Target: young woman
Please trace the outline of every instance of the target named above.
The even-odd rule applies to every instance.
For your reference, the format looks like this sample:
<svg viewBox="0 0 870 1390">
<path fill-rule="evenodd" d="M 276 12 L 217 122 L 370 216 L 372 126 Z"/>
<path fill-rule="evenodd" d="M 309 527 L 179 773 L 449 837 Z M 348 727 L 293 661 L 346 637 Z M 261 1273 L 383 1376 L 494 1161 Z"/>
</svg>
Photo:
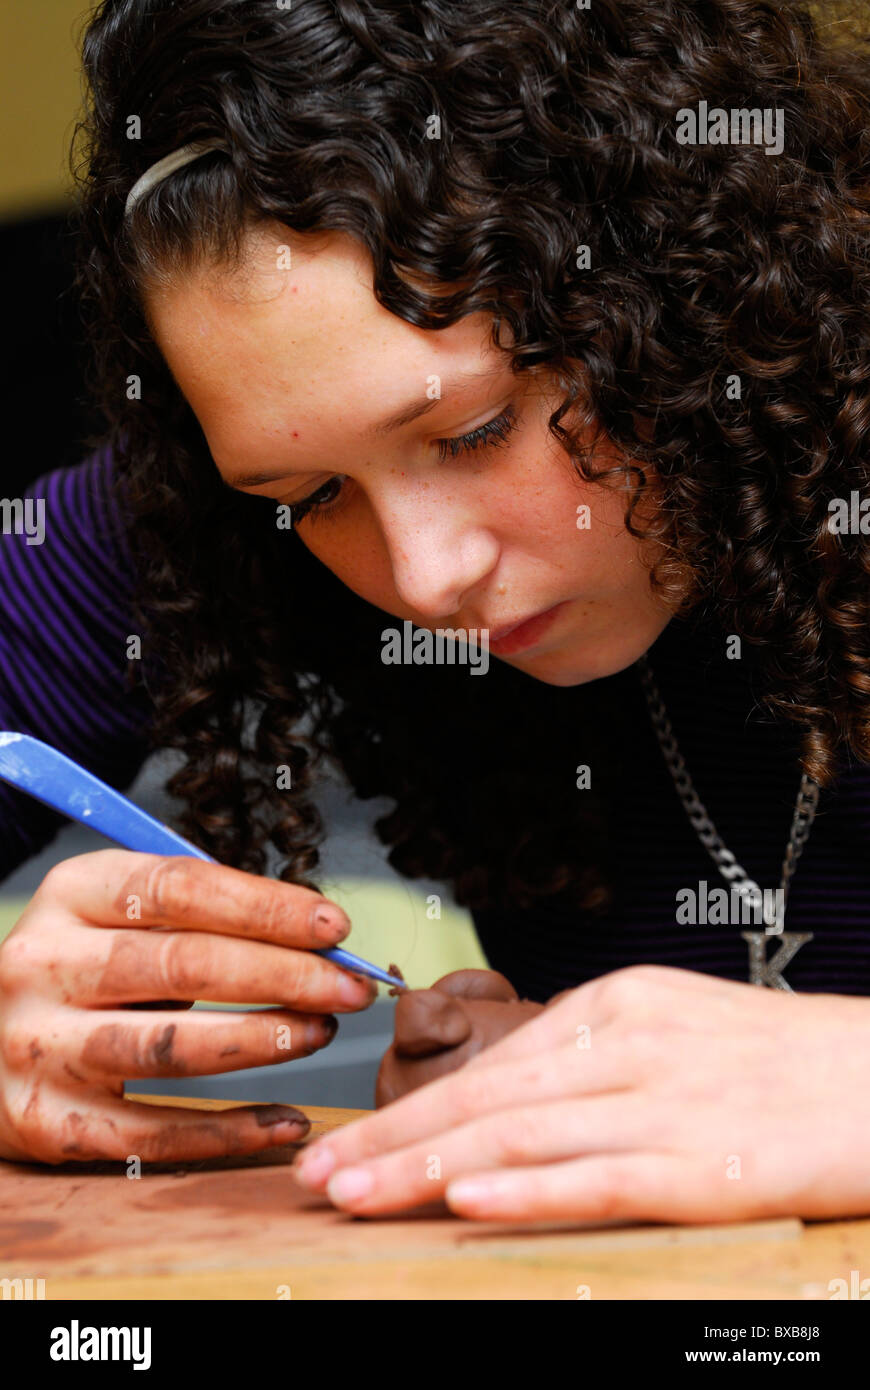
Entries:
<svg viewBox="0 0 870 1390">
<path fill-rule="evenodd" d="M 91 92 L 83 173 L 82 283 L 106 432 L 99 451 L 78 469 L 44 478 L 45 544 L 5 537 L 3 726 L 33 730 L 125 786 L 150 743 L 179 750 L 183 829 L 223 862 L 221 867 L 114 852 L 84 856 L 51 872 L 0 954 L 2 1029 L 0 1152 L 7 1157 L 185 1157 L 252 1150 L 303 1132 L 287 1107 L 204 1117 L 124 1103 L 123 1077 L 206 1073 L 278 1060 L 277 1025 L 290 1024 L 298 1052 L 328 1042 L 333 1012 L 364 1006 L 368 989 L 310 951 L 349 925 L 313 891 L 318 824 L 306 796 L 318 756 L 335 758 L 360 796 L 393 798 L 379 829 L 399 870 L 452 882 L 502 980 L 485 983 L 485 1003 L 508 1009 L 475 1056 L 460 1050 L 483 1018 L 464 981 L 447 991 L 449 1073 L 308 1151 L 299 1178 L 354 1212 L 388 1212 L 441 1195 L 465 1217 L 705 1220 L 870 1213 L 870 870 L 870 553 L 862 520 L 868 483 L 870 68 L 860 32 L 838 49 L 805 9 L 740 0 L 592 0 L 592 4 L 358 0 L 280 7 L 266 0 L 105 0 L 89 26 L 83 55 Z M 387 629 L 489 631 L 490 668 L 384 660 Z M 49 816 L 4 792 L 7 868 L 51 835 Z M 286 1005 L 250 1016 L 159 1011 L 194 997 Z M 281 882 L 260 878 L 269 845 L 282 855 Z M 410 1063 L 391 1095 L 427 1078 Z"/>
</svg>

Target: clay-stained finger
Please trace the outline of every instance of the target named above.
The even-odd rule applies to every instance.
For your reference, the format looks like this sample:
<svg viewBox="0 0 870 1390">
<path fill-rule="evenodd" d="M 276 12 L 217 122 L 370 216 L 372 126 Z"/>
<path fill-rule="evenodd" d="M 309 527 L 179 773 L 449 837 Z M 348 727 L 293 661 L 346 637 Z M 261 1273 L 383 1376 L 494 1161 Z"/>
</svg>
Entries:
<svg viewBox="0 0 870 1390">
<path fill-rule="evenodd" d="M 240 870 L 187 857 L 149 855 L 109 849 L 63 861 L 51 870 L 37 891 L 43 903 L 54 902 L 69 913 L 95 926 L 176 926 L 191 930 L 241 936 L 286 946 L 315 949 L 337 945 L 350 931 L 350 922 L 342 909 L 313 890 L 249 874 Z"/>
<path fill-rule="evenodd" d="M 217 1112 L 145 1104 L 84 1091 L 79 1099 L 44 1088 L 22 1122 L 18 1137 L 26 1156 L 51 1165 L 75 1161 L 115 1160 L 128 1165 L 134 1158 L 146 1163 L 182 1162 L 251 1153 L 304 1140 L 310 1129 L 310 1120 L 295 1107 L 283 1105 L 250 1105 Z"/>
<path fill-rule="evenodd" d="M 38 1063 L 40 1074 L 63 1084 L 135 1078 L 206 1075 L 268 1065 L 306 1056 L 328 1045 L 336 1033 L 337 1021 L 331 1016 L 309 1015 L 283 1010 L 196 1010 L 170 1018 L 163 1012 L 110 1010 L 100 1011 L 69 1010 L 61 1033 L 56 1029 L 48 1034 L 19 1022 L 8 1031 L 3 1044 L 9 1068 L 24 1073 Z"/>
<path fill-rule="evenodd" d="M 349 1012 L 367 1006 L 377 995 L 375 982 L 360 979 L 317 954 L 202 932 L 125 930 L 99 931 L 73 924 L 43 939 L 42 954 L 45 978 L 67 1003 L 102 1008 L 159 1001 L 200 999 L 215 1002 L 284 1005 L 306 1013 Z M 30 966 L 38 964 L 31 950 Z"/>
</svg>

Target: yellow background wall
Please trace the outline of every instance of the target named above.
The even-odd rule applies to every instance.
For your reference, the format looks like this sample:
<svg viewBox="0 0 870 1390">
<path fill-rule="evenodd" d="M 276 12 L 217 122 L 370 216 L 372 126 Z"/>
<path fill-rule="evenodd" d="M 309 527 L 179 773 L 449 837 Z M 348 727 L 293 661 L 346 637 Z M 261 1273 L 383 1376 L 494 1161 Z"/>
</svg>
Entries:
<svg viewBox="0 0 870 1390">
<path fill-rule="evenodd" d="M 61 208 L 69 195 L 68 148 L 81 102 L 77 38 L 93 6 L 85 0 L 2 0 L 0 7 L 0 211 L 0 220 Z"/>
</svg>

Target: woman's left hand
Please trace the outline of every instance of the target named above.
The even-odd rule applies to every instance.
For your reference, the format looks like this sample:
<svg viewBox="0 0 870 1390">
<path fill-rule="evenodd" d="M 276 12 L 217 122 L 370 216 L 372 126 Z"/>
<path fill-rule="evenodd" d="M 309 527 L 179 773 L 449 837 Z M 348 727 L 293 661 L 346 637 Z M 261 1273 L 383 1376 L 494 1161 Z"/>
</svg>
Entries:
<svg viewBox="0 0 870 1390">
<path fill-rule="evenodd" d="M 359 1216 L 392 1213 L 443 1198 L 456 1214 L 476 1220 L 718 1222 L 781 1216 L 828 1218 L 870 1214 L 870 999 L 835 995 L 801 995 L 732 982 L 681 969 L 633 965 L 559 995 L 542 1013 L 456 1071 L 309 1145 L 293 1170 L 309 1190 L 326 1191 L 334 1204 Z"/>
</svg>

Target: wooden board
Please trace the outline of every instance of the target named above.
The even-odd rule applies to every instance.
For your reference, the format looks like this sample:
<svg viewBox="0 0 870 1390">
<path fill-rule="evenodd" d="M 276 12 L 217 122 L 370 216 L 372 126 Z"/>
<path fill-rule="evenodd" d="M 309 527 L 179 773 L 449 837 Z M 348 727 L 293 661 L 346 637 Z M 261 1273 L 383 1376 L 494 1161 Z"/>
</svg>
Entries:
<svg viewBox="0 0 870 1390">
<path fill-rule="evenodd" d="M 579 1298 L 587 1286 L 591 1298 L 829 1298 L 828 1282 L 855 1269 L 870 1272 L 870 1221 L 820 1223 L 805 1227 L 796 1219 L 705 1227 L 662 1227 L 561 1230 L 460 1222 L 439 1206 L 398 1218 L 361 1221 L 298 1189 L 288 1170 L 296 1145 L 252 1157 L 146 1168 L 140 1180 L 127 1178 L 124 1164 L 70 1164 L 59 1167 L 0 1163 L 0 1277 L 45 1278 L 47 1298 L 450 1298 Z M 366 1112 L 304 1108 L 312 1120 L 311 1138 Z M 224 1108 L 234 1103 L 136 1095 L 142 1102 Z"/>
</svg>

